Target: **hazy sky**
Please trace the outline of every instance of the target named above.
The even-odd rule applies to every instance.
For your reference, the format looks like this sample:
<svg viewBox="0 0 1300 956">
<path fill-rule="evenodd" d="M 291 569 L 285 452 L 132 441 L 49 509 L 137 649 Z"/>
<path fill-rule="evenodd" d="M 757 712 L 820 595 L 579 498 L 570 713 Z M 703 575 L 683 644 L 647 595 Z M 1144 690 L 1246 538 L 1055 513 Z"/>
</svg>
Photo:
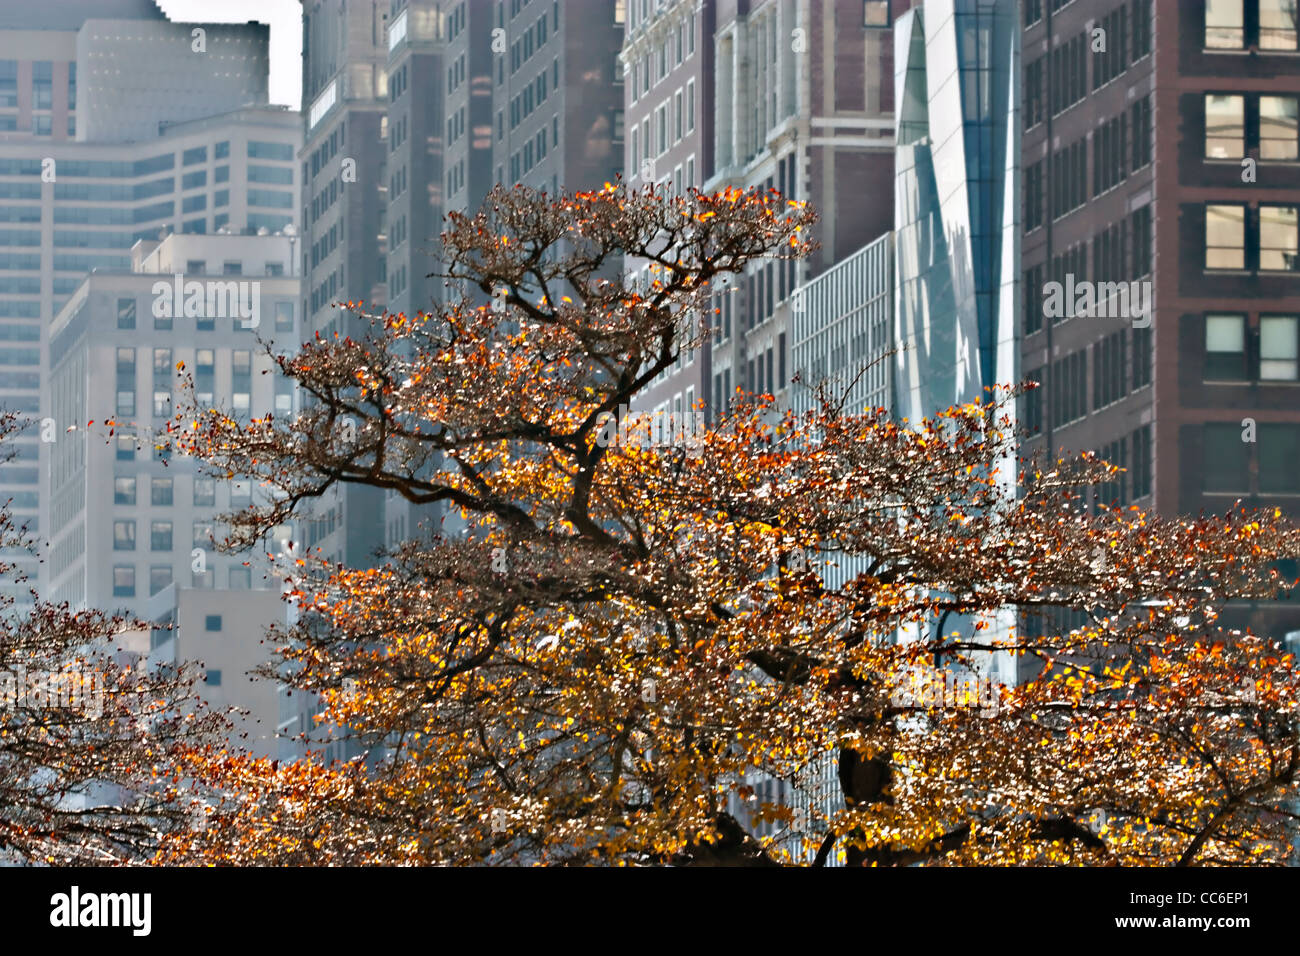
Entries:
<svg viewBox="0 0 1300 956">
<path fill-rule="evenodd" d="M 242 23 L 252 20 L 270 24 L 270 69 L 269 98 L 271 103 L 288 105 L 296 109 L 301 108 L 301 6 L 299 0 L 157 0 L 159 6 L 171 20 L 181 22 L 227 22 Z"/>
</svg>

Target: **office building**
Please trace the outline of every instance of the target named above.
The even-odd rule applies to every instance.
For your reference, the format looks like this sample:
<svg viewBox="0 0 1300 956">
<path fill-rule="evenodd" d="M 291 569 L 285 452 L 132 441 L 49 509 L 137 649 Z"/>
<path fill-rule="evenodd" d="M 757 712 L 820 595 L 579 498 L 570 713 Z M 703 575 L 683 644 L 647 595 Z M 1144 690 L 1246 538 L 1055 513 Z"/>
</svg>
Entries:
<svg viewBox="0 0 1300 956">
<path fill-rule="evenodd" d="M 1044 383 L 1025 403 L 1025 423 L 1035 435 L 1027 447 L 1049 457 L 1092 449 L 1127 470 L 1093 494 L 1096 505 L 1136 505 L 1163 515 L 1223 513 L 1235 502 L 1296 514 L 1300 493 L 1300 367 L 1300 127 L 1300 65 L 1295 4 L 1279 0 L 1068 3 L 1042 0 L 1022 3 L 1024 60 L 1023 357 L 1025 376 Z M 1280 637 L 1298 625 L 1300 610 L 1276 605 L 1230 607 L 1224 622 Z"/>
<path fill-rule="evenodd" d="M 188 587 L 176 582 L 149 598 L 144 620 L 156 626 L 150 628 L 148 662 L 152 667 L 197 663 L 201 673 L 193 693 L 210 712 L 227 713 L 232 725 L 226 736 L 231 746 L 257 757 L 279 758 L 280 742 L 276 739 L 278 698 L 282 684 L 253 675 L 253 670 L 272 660 L 266 632 L 271 625 L 285 623 L 287 606 L 277 590 L 265 590 L 243 593 L 236 602 L 225 591 Z"/>
<path fill-rule="evenodd" d="M 139 241 L 132 251 L 132 270 L 100 269 L 86 276 L 55 318 L 50 335 L 49 416 L 41 421 L 41 442 L 48 447 L 48 598 L 80 608 L 96 608 L 145 617 L 149 598 L 170 586 L 239 590 L 279 588 L 264 554 L 279 554 L 295 536 L 283 526 L 253 553 L 223 554 L 216 549 L 225 534 L 217 516 L 245 508 L 268 493 L 246 478 L 223 480 L 200 467 L 193 458 L 165 452 L 152 437 L 172 419 L 181 383 L 178 362 L 193 375 L 195 401 L 202 407 L 219 408 L 242 421 L 272 413 L 283 419 L 295 413 L 294 382 L 279 373 L 257 339 L 281 351 L 296 351 L 299 341 L 298 311 L 300 280 L 287 274 L 293 257 L 289 236 L 171 235 L 161 241 Z M 198 310 L 176 306 L 191 296 L 191 283 L 201 283 L 202 303 Z"/>
<path fill-rule="evenodd" d="M 171 126 L 151 141 L 127 144 L 8 142 L 0 144 L 0 216 L 7 220 L 0 234 L 5 247 L 0 255 L 0 405 L 36 418 L 50 415 L 49 404 L 41 402 L 41 370 L 50 368 L 48 332 L 51 322 L 91 271 L 130 272 L 132 244 L 170 233 L 197 235 L 228 231 L 280 231 L 291 224 L 296 214 L 293 158 L 301 135 L 296 114 L 279 108 L 259 107 Z M 12 498 L 13 514 L 48 541 L 48 510 L 37 478 L 49 449 L 32 429 L 14 439 L 17 460 L 0 469 L 0 494 Z M 15 558 L 34 581 L 48 584 L 34 554 Z"/>
<path fill-rule="evenodd" d="M 786 198 L 811 202 L 820 218 L 812 236 L 821 246 L 808 261 L 757 263 L 714 295 L 714 336 L 711 346 L 711 383 L 706 396 L 714 408 L 724 409 L 737 390 L 775 395 L 783 403 L 789 403 L 791 296 L 796 288 L 890 230 L 893 224 L 892 196 L 879 185 L 892 177 L 894 102 L 891 27 L 906 2 L 863 3 L 834 0 L 795 4 L 773 0 L 743 3 L 718 2 L 714 40 L 713 173 L 703 186 L 709 192 L 729 187 L 777 189 Z"/>
<path fill-rule="evenodd" d="M 625 181 L 629 188 L 641 189 L 651 184 L 664 186 L 676 197 L 701 187 L 713 173 L 714 63 L 714 37 L 717 9 L 716 0 L 675 0 L 666 4 L 632 0 L 627 9 L 624 44 L 620 56 L 624 76 L 625 128 Z M 660 375 L 637 399 L 638 408 L 665 411 L 688 412 L 697 400 L 708 397 L 712 371 L 712 349 L 704 347 L 682 350 L 673 368 Z M 647 278 L 645 263 L 630 257 L 624 266 L 642 282 Z"/>
</svg>

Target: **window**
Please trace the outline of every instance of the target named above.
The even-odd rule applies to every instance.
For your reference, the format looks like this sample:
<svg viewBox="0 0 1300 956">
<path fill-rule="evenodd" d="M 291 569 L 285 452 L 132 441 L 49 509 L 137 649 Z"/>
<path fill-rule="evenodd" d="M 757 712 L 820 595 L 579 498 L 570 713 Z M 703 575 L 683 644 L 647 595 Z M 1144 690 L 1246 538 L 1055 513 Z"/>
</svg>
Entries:
<svg viewBox="0 0 1300 956">
<path fill-rule="evenodd" d="M 1205 94 L 1205 157 L 1213 159 L 1238 159 L 1245 156 L 1245 98 L 1240 95 L 1227 95 Z"/>
<path fill-rule="evenodd" d="M 116 442 L 116 460 L 123 461 L 131 461 L 135 459 L 136 446 L 134 438 L 127 436 L 118 436 Z"/>
<path fill-rule="evenodd" d="M 695 115 L 696 111 L 695 96 L 695 82 L 692 80 L 687 83 L 686 102 L 686 128 L 688 132 L 693 132 L 695 128 Z"/>
<path fill-rule="evenodd" d="M 1237 381 L 1247 379 L 1245 343 L 1245 315 L 1206 315 L 1206 353 L 1204 375 L 1205 381 Z"/>
<path fill-rule="evenodd" d="M 275 305 L 275 331 L 292 331 L 294 327 L 294 307 L 292 302 L 286 301 L 278 301 Z"/>
<path fill-rule="evenodd" d="M 213 686 L 220 686 L 222 682 L 222 671 L 219 669 L 209 669 L 205 672 L 204 681 L 206 685 Z"/>
<path fill-rule="evenodd" d="M 1259 425 L 1256 447 L 1258 457 L 1259 491 L 1265 494 L 1300 494 L 1300 469 L 1296 469 L 1296 462 L 1300 460 L 1300 424 L 1263 423 Z"/>
<path fill-rule="evenodd" d="M 151 524 L 151 551 L 171 551 L 173 544 L 173 522 L 164 520 L 153 520 Z"/>
<path fill-rule="evenodd" d="M 169 477 L 165 478 L 155 477 L 151 479 L 151 504 L 157 506 L 169 506 L 173 504 L 174 494 L 174 480 Z"/>
<path fill-rule="evenodd" d="M 1258 0 L 1259 49 L 1264 50 L 1297 50 L 1297 8 L 1295 0 Z"/>
<path fill-rule="evenodd" d="M 1259 236 L 1260 251 L 1259 266 L 1260 270 L 1279 271 L 1295 271 L 1297 267 L 1297 255 L 1300 251 L 1300 207 L 1290 206 L 1261 206 Z"/>
<path fill-rule="evenodd" d="M 1152 454 L 1151 425 L 1145 425 L 1133 432 L 1131 438 L 1131 499 L 1140 498 L 1150 494 L 1152 490 Z"/>
<path fill-rule="evenodd" d="M 1300 378 L 1298 363 L 1300 356 L 1300 319 L 1296 316 L 1262 316 L 1260 322 L 1260 360 L 1259 379 L 1269 381 L 1294 381 Z"/>
<path fill-rule="evenodd" d="M 132 298 L 118 298 L 117 303 L 117 329 L 132 330 L 136 328 L 136 300 Z"/>
<path fill-rule="evenodd" d="M 246 479 L 231 481 L 231 490 L 230 494 L 232 507 L 247 507 L 251 502 L 251 481 Z"/>
<path fill-rule="evenodd" d="M 251 570 L 247 567 L 231 567 L 229 570 L 228 581 L 228 585 L 231 590 L 249 590 L 251 587 Z"/>
<path fill-rule="evenodd" d="M 1205 48 L 1210 49 L 1242 49 L 1245 45 L 1244 14 L 1244 0 L 1206 0 L 1205 13 Z"/>
<path fill-rule="evenodd" d="M 205 631 L 210 632 L 220 632 L 222 629 L 222 615 L 205 615 Z"/>
<path fill-rule="evenodd" d="M 1206 269 L 1245 269 L 1245 207 L 1241 205 L 1206 205 Z"/>
<path fill-rule="evenodd" d="M 117 477 L 114 481 L 114 505 L 136 505 L 136 479 L 132 477 Z"/>
<path fill-rule="evenodd" d="M 196 507 L 215 507 L 215 479 L 209 478 L 195 477 L 193 488 L 193 502 Z"/>
<path fill-rule="evenodd" d="M 214 539 L 214 526 L 211 521 L 203 520 L 197 520 L 193 522 L 193 529 L 192 546 L 202 548 L 210 547 Z"/>
<path fill-rule="evenodd" d="M 1242 493 L 1249 491 L 1248 476 L 1247 443 L 1243 442 L 1241 425 L 1235 423 L 1207 424 L 1203 429 L 1202 468 L 1203 491 L 1210 492 Z"/>
<path fill-rule="evenodd" d="M 135 550 L 136 540 L 136 526 L 134 520 L 114 521 L 114 550 Z"/>
<path fill-rule="evenodd" d="M 118 565 L 113 568 L 113 597 L 135 597 L 135 571 L 133 566 Z"/>
<path fill-rule="evenodd" d="M 172 571 L 170 566 L 152 566 L 150 570 L 150 596 L 158 594 L 172 583 Z"/>
<path fill-rule="evenodd" d="M 1300 157 L 1298 133 L 1300 125 L 1297 120 L 1300 104 L 1300 100 L 1293 96 L 1282 96 L 1260 95 L 1259 100 L 1259 154 L 1261 160 L 1293 161 Z"/>
<path fill-rule="evenodd" d="M 864 13 L 863 26 L 870 28 L 888 28 L 890 24 L 890 3 L 886 0 L 864 0 Z"/>
</svg>

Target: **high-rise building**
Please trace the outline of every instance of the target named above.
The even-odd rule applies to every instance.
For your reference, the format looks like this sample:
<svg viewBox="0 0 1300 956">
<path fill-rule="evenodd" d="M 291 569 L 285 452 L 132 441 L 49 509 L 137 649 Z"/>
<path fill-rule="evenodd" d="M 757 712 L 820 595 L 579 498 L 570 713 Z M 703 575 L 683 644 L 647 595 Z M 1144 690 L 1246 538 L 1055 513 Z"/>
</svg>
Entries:
<svg viewBox="0 0 1300 956">
<path fill-rule="evenodd" d="M 717 8 L 716 0 L 675 0 L 666 4 L 634 0 L 628 5 L 624 43 L 620 57 L 623 66 L 625 115 L 624 155 L 625 181 L 630 188 L 640 189 L 652 184 L 668 187 L 674 195 L 684 195 L 692 188 L 699 189 L 712 176 L 714 140 L 714 37 Z M 709 393 L 712 364 L 711 348 L 684 349 L 673 368 L 662 374 L 637 400 L 639 407 L 684 412 Z M 645 278 L 645 262 L 628 259 L 626 269 Z"/>
<path fill-rule="evenodd" d="M 293 254 L 290 236 L 172 235 L 160 242 L 139 241 L 132 251 L 132 270 L 99 269 L 84 277 L 50 327 L 49 415 L 40 422 L 41 443 L 48 446 L 49 523 L 44 535 L 48 540 L 48 597 L 81 608 L 111 609 L 132 616 L 145 616 L 149 598 L 170 586 L 240 590 L 279 588 L 259 553 L 221 554 L 215 546 L 224 536 L 216 516 L 245 508 L 266 494 L 248 479 L 218 480 L 190 458 L 167 453 L 152 437 L 172 419 L 181 362 L 194 379 L 194 398 L 201 407 L 218 407 L 244 421 L 271 413 L 282 419 L 295 413 L 293 380 L 279 374 L 258 340 L 284 351 L 297 351 L 300 279 L 289 275 Z M 278 555 L 294 537 L 284 526 L 261 551 Z"/>
<path fill-rule="evenodd" d="M 388 0 L 303 0 L 303 61 L 302 242 L 305 333 L 361 337 L 368 329 L 359 312 L 383 313 L 389 289 L 387 207 L 394 194 L 412 188 L 422 192 L 426 184 L 411 180 L 409 165 L 391 184 L 387 156 L 389 135 Z M 370 566 L 384 543 L 383 494 L 377 489 L 353 485 L 332 488 L 317 501 L 304 530 L 306 545 L 350 567 Z M 354 312 L 335 306 L 347 302 L 364 303 L 363 309 Z"/>
<path fill-rule="evenodd" d="M 1023 369 L 1044 387 L 1026 397 L 1024 419 L 1034 436 L 1028 447 L 1051 457 L 1090 449 L 1127 470 L 1093 492 L 1097 505 L 1134 503 L 1164 515 L 1225 512 L 1234 501 L 1296 513 L 1300 492 L 1300 407 L 1294 395 L 1300 376 L 1300 66 L 1296 6 L 1288 0 L 1062 3 L 1057 0 L 1023 2 Z M 1300 610 L 1292 603 L 1230 607 L 1224 621 L 1278 637 L 1298 626 Z M 1295 577 L 1294 561 L 1281 571 Z"/>
<path fill-rule="evenodd" d="M 894 222 L 896 269 L 894 416 L 916 421 L 954 405 L 983 399 L 988 388 L 1018 381 L 1016 316 L 1017 248 L 1016 202 L 1019 162 L 1016 83 L 1019 37 L 1014 0 L 926 0 L 898 18 L 894 30 L 897 112 Z"/>
<path fill-rule="evenodd" d="M 11 4 L 0 10 L 0 144 L 29 138 L 51 143 L 75 138 L 76 132 L 78 35 L 86 21 L 96 18 L 109 32 L 118 27 L 126 31 L 166 23 L 166 17 L 153 0 L 54 0 L 39 4 Z M 121 60 L 100 62 L 100 68 L 123 72 Z"/>
<path fill-rule="evenodd" d="M 34 418 L 50 414 L 48 401 L 42 404 L 42 369 L 50 369 L 48 328 L 90 271 L 130 272 L 132 244 L 170 233 L 196 234 L 286 229 L 296 216 L 295 155 L 301 133 L 296 114 L 279 108 L 259 107 L 168 126 L 159 137 L 136 143 L 43 142 L 29 138 L 0 144 L 0 215 L 5 221 L 0 239 L 0 309 L 0 404 Z M 43 540 L 48 540 L 49 505 L 38 479 L 49 449 L 33 428 L 14 439 L 17 460 L 0 469 L 0 495 L 11 498 L 14 515 Z M 19 554 L 13 557 L 34 582 L 40 582 L 49 565 L 39 566 L 37 555 Z M 16 590 L 20 599 L 29 599 L 24 585 Z"/>
<path fill-rule="evenodd" d="M 623 40 L 625 3 L 604 0 L 503 0 L 496 4 L 496 21 L 492 26 L 494 126 L 492 144 L 495 181 L 508 185 L 520 183 L 555 194 L 562 190 L 597 189 L 623 171 L 624 76 L 617 57 Z"/>
<path fill-rule="evenodd" d="M 890 230 L 893 224 L 891 192 L 879 188 L 892 177 L 894 90 L 892 21 L 907 5 L 905 0 L 877 3 L 837 0 L 737 2 L 719 0 L 714 33 L 713 172 L 703 188 L 774 188 L 789 199 L 810 201 L 821 217 L 813 233 L 820 246 L 809 261 L 757 263 L 714 296 L 714 337 L 711 344 L 711 382 L 704 396 L 713 408 L 724 409 L 736 390 L 773 394 L 789 402 L 791 298 L 796 288 Z"/>
</svg>

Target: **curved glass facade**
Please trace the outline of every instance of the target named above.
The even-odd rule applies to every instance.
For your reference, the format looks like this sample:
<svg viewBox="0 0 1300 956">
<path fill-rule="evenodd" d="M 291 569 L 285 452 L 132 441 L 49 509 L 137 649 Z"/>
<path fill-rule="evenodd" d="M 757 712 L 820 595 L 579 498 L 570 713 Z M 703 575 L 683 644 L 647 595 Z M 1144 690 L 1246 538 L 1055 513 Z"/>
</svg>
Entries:
<svg viewBox="0 0 1300 956">
<path fill-rule="evenodd" d="M 895 339 L 897 346 L 894 410 L 898 416 L 914 420 L 980 397 L 987 386 L 1013 383 L 1017 378 L 1015 338 L 1019 135 L 1017 84 L 1019 37 L 1015 0 L 932 0 L 900 17 L 895 26 L 897 145 L 895 177 L 895 242 L 897 273 Z"/>
</svg>

